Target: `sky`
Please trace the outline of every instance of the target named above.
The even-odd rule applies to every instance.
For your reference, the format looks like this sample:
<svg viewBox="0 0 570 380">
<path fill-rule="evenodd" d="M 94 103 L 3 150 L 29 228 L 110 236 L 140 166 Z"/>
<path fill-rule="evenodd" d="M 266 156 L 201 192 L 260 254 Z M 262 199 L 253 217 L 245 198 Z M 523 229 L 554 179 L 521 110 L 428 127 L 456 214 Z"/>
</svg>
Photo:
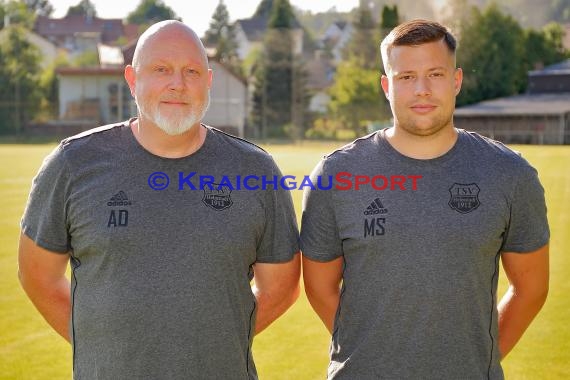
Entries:
<svg viewBox="0 0 570 380">
<path fill-rule="evenodd" d="M 200 36 L 208 29 L 211 18 L 219 0 L 163 0 L 166 5 L 173 9 L 176 14 Z M 124 18 L 140 4 L 141 0 L 91 0 L 95 5 L 98 18 Z M 291 5 L 304 10 L 309 10 L 313 12 L 324 12 L 334 7 L 340 12 L 346 12 L 358 6 L 358 0 L 290 0 Z M 238 19 L 248 18 L 252 16 L 261 0 L 224 0 L 232 22 Z M 49 0 L 55 10 L 51 17 L 58 18 L 65 16 L 69 7 L 78 4 L 81 0 Z"/>
</svg>

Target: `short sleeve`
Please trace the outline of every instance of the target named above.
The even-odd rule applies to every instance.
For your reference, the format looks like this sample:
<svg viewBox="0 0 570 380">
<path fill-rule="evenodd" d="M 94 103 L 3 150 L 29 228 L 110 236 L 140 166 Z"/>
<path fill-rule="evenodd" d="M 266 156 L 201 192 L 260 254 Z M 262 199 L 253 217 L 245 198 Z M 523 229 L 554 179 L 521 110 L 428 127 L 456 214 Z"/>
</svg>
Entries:
<svg viewBox="0 0 570 380">
<path fill-rule="evenodd" d="M 343 255 L 342 242 L 339 237 L 334 208 L 333 193 L 334 189 L 321 189 L 317 187 L 315 190 L 306 188 L 304 192 L 303 203 L 303 209 L 301 227 L 301 250 L 303 255 L 313 260 L 324 262 L 331 261 Z M 320 176 L 326 177 L 325 168 L 325 164 L 326 160 L 322 160 L 315 168 L 311 174 L 311 179 L 313 183 L 317 183 Z"/>
<path fill-rule="evenodd" d="M 547 218 L 547 211 L 545 201 L 544 190 L 538 178 L 537 172 L 534 168 L 527 164 L 521 171 L 513 193 L 510 208 L 510 218 L 508 228 L 505 235 L 502 251 L 523 253 L 535 251 L 548 243 L 550 234 Z"/>
<path fill-rule="evenodd" d="M 68 232 L 66 207 L 69 188 L 69 174 L 65 166 L 63 147 L 60 145 L 48 156 L 44 160 L 41 167 L 33 180 L 31 189 L 21 222 L 22 232 L 35 242 L 39 246 L 50 251 L 61 253 L 67 253 L 70 249 L 70 236 Z"/>
<path fill-rule="evenodd" d="M 262 263 L 280 263 L 290 261 L 299 250 L 299 232 L 294 208 L 290 191 L 278 186 L 274 189 L 269 185 L 267 189 L 263 190 L 265 197 L 265 225 L 263 235 L 257 249 L 256 261 Z M 272 171 L 272 175 L 278 176 L 278 182 L 283 175 L 273 160 L 270 160 L 273 166 Z"/>
</svg>

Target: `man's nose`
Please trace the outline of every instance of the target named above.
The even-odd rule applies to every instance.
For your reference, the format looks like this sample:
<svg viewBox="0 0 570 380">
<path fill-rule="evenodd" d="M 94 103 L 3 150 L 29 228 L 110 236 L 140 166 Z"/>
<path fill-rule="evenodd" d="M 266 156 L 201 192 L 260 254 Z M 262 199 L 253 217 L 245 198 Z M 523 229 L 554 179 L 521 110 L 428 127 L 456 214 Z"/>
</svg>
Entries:
<svg viewBox="0 0 570 380">
<path fill-rule="evenodd" d="M 179 91 L 184 89 L 186 85 L 184 78 L 184 75 L 182 71 L 174 71 L 172 75 L 171 76 L 171 80 L 169 86 L 169 90 Z"/>
<path fill-rule="evenodd" d="M 427 96 L 431 95 L 431 90 L 429 81 L 427 78 L 419 77 L 418 77 L 415 84 L 415 95 L 418 96 Z"/>
</svg>

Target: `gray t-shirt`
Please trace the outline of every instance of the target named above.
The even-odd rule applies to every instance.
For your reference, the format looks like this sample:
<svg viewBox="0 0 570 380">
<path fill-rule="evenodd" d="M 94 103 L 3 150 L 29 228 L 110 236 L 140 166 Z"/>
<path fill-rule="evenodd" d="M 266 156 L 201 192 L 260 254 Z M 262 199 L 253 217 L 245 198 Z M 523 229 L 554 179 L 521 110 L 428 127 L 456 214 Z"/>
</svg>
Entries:
<svg viewBox="0 0 570 380">
<path fill-rule="evenodd" d="M 257 379 L 251 352 L 255 321 L 255 301 L 250 285 L 253 264 L 288 262 L 298 250 L 298 230 L 289 192 L 268 187 L 249 190 L 241 185 L 245 176 L 282 176 L 271 156 L 257 146 L 209 127 L 204 144 L 197 152 L 184 158 L 170 159 L 152 155 L 138 144 L 127 123 L 98 128 L 64 140 L 44 162 L 34 181 L 22 224 L 23 231 L 38 245 L 51 251 L 71 254 L 72 274 L 72 306 L 71 329 L 75 379 Z M 206 181 L 225 186 L 200 186 L 200 176 Z M 249 180 L 249 188 L 254 188 L 255 181 Z"/>
<path fill-rule="evenodd" d="M 500 252 L 532 252 L 548 243 L 549 236 L 544 195 L 535 170 L 522 158 L 502 144 L 460 129 L 457 144 L 443 156 L 428 160 L 413 159 L 400 154 L 386 140 L 382 131 L 357 140 L 325 157 L 312 173 L 314 184 L 318 176 L 333 177 L 334 189 L 305 191 L 301 233 L 302 253 L 311 259 L 324 262 L 343 256 L 343 278 L 340 302 L 336 315 L 330 351 L 329 378 L 341 379 L 503 379 L 498 349 L 497 292 Z M 365 183 L 367 176 L 371 182 L 355 189 L 355 182 Z"/>
</svg>

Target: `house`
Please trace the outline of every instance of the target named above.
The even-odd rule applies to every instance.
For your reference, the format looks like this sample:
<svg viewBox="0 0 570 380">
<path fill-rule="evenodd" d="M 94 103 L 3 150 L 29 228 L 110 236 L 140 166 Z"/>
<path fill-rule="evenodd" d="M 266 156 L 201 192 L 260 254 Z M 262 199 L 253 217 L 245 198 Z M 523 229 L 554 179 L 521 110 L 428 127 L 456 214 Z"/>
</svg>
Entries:
<svg viewBox="0 0 570 380">
<path fill-rule="evenodd" d="M 124 71 L 123 67 L 88 67 L 86 68 L 60 68 L 56 70 L 59 81 L 59 119 L 65 123 L 85 125 L 85 129 L 104 124 L 108 124 L 122 121 L 136 115 L 136 108 L 128 87 L 123 75 Z"/>
<path fill-rule="evenodd" d="M 40 64 L 41 68 L 45 69 L 55 62 L 56 59 L 61 56 L 66 57 L 67 55 L 67 51 L 57 46 L 57 45 L 34 32 L 27 29 L 22 29 L 23 32 L 27 41 L 33 45 L 39 50 L 41 59 Z M 10 26 L 0 30 L 0 42 L 3 42 L 8 36 L 10 30 Z"/>
<path fill-rule="evenodd" d="M 541 70 L 531 71 L 528 74 L 529 81 L 528 92 L 525 94 L 490 100 L 467 106 L 457 108 L 454 115 L 455 126 L 464 129 L 474 131 L 505 143 L 558 144 L 570 144 L 570 59 L 563 62 L 549 66 Z"/>
<path fill-rule="evenodd" d="M 213 72 L 213 80 L 210 92 L 210 105 L 206 114 L 203 120 L 204 123 L 243 138 L 245 131 L 245 124 L 248 113 L 248 90 L 247 81 L 242 77 L 236 74 L 226 66 L 210 57 L 209 65 Z"/>
<path fill-rule="evenodd" d="M 235 27 L 236 39 L 238 47 L 237 51 L 239 59 L 244 60 L 252 51 L 261 50 L 267 29 L 268 17 L 264 16 L 259 16 L 246 19 L 236 20 Z M 293 52 L 296 56 L 302 54 L 303 48 L 304 32 L 297 20 L 294 18 L 291 31 L 293 42 Z"/>
<path fill-rule="evenodd" d="M 306 63 L 305 67 L 307 74 L 307 78 L 306 87 L 311 96 L 308 107 L 309 111 L 321 114 L 326 114 L 328 110 L 328 105 L 330 101 L 330 96 L 327 92 L 328 88 L 333 84 L 334 73 L 335 73 L 334 67 L 328 59 L 324 56 L 324 52 L 321 50 L 316 50 L 313 58 Z"/>
<path fill-rule="evenodd" d="M 336 65 L 342 61 L 343 51 L 350 40 L 353 32 L 352 24 L 344 21 L 335 21 L 325 31 L 321 40 L 321 44 L 325 49 L 329 51 L 332 56 L 333 63 Z"/>
<path fill-rule="evenodd" d="M 56 72 L 59 79 L 59 123 L 86 129 L 100 125 L 123 121 L 137 114 L 136 106 L 124 77 L 124 64 L 112 64 L 113 60 L 117 60 L 117 51 L 100 44 L 100 54 L 107 54 L 107 58 L 100 58 L 101 62 L 109 62 L 99 67 L 77 68 L 59 68 Z M 239 136 L 243 136 L 247 111 L 247 101 L 248 97 L 246 81 L 225 66 L 211 59 L 210 66 L 214 73 L 213 85 L 210 92 L 211 96 L 210 106 L 204 118 L 204 123 Z"/>
<path fill-rule="evenodd" d="M 41 16 L 37 17 L 32 31 L 55 44 L 56 46 L 64 48 L 74 54 L 80 53 L 86 51 L 95 51 L 99 43 L 110 45 L 116 44 L 117 40 L 121 38 L 128 41 L 138 37 L 138 26 L 129 25 L 125 25 L 121 19 L 102 19 L 94 16 L 75 15 L 71 15 L 57 19 Z"/>
</svg>

